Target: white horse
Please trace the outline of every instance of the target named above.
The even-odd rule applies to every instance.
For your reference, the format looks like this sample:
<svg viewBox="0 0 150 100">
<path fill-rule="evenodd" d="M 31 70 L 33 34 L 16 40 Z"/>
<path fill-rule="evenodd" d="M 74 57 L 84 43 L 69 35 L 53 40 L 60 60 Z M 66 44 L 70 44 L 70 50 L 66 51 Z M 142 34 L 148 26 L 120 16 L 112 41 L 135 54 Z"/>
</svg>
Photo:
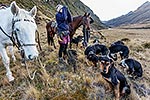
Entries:
<svg viewBox="0 0 150 100">
<path fill-rule="evenodd" d="M 7 76 L 9 81 L 13 81 L 14 80 L 14 76 L 13 78 L 12 73 L 9 67 L 10 63 L 10 59 L 7 54 L 6 50 L 6 46 L 12 44 L 16 44 L 17 48 L 23 52 L 25 60 L 26 59 L 27 59 L 31 60 L 38 57 L 38 52 L 36 47 L 35 36 L 35 31 L 36 33 L 37 26 L 35 22 L 34 18 L 37 12 L 37 9 L 35 5 L 29 12 L 25 10 L 20 8 L 16 5 L 15 1 L 13 1 L 10 5 L 10 7 L 3 9 L 0 10 L 0 55 L 1 53 L 3 63 L 6 68 L 6 76 Z"/>
</svg>

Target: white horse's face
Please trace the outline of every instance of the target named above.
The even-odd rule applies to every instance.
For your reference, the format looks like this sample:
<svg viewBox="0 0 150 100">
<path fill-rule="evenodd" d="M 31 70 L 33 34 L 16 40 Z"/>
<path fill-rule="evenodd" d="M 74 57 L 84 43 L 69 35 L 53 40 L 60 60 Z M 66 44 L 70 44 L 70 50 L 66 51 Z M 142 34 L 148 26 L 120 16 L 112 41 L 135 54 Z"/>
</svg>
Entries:
<svg viewBox="0 0 150 100">
<path fill-rule="evenodd" d="M 14 22 L 13 27 L 13 31 L 15 31 L 16 35 L 15 34 L 16 38 L 17 40 L 18 38 L 18 42 L 19 42 L 21 46 L 20 47 L 24 50 L 25 54 L 25 57 L 28 59 L 32 59 L 38 56 L 38 52 L 35 43 L 36 45 L 35 38 L 35 34 L 37 27 L 35 22 L 34 19 L 35 16 L 37 11 L 36 7 L 33 7 L 31 11 L 29 12 L 28 12 L 24 10 L 19 8 L 16 4 L 17 3 L 12 3 L 11 5 L 11 9 L 13 16 L 14 14 L 14 18 L 13 20 Z"/>
</svg>

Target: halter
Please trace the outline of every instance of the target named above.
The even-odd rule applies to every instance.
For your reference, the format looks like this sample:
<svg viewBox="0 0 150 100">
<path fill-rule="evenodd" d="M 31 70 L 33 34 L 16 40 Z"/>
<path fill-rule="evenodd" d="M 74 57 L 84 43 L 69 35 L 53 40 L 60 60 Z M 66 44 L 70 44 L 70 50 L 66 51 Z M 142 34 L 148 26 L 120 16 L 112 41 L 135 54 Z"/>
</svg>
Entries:
<svg viewBox="0 0 150 100">
<path fill-rule="evenodd" d="M 34 23 L 34 21 L 33 20 L 25 19 L 20 19 L 14 20 L 14 17 L 12 20 L 12 32 L 11 36 L 6 33 L 0 25 L 0 30 L 8 37 L 10 37 L 8 38 L 12 41 L 13 45 L 15 45 L 21 53 L 22 58 L 26 58 L 24 57 L 24 53 L 25 53 L 22 47 L 25 46 L 36 46 L 36 44 L 26 44 L 21 42 L 18 38 L 18 36 L 16 30 L 14 30 L 14 27 L 15 23 L 22 21 L 22 20 L 28 22 Z M 16 38 L 16 42 L 15 40 Z"/>
</svg>

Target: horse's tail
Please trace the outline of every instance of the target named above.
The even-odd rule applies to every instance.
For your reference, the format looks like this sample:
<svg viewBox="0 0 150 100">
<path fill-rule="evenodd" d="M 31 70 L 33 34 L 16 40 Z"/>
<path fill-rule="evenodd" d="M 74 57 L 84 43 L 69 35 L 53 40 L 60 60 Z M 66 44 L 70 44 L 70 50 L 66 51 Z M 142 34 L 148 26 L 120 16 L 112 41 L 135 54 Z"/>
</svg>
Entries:
<svg viewBox="0 0 150 100">
<path fill-rule="evenodd" d="M 50 41 L 51 41 L 49 32 L 48 27 L 49 29 L 49 24 L 48 22 L 46 26 L 47 34 L 47 39 L 48 45 L 50 45 Z"/>
</svg>

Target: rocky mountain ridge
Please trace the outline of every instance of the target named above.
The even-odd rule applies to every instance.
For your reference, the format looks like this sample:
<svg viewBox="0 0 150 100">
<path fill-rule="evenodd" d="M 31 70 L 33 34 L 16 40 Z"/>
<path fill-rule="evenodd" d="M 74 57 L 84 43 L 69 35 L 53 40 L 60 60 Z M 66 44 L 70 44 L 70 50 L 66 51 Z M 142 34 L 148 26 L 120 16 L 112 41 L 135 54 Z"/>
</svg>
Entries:
<svg viewBox="0 0 150 100">
<path fill-rule="evenodd" d="M 136 9 L 135 11 L 131 11 L 127 14 L 121 16 L 110 20 L 104 23 L 107 25 L 111 27 L 125 26 L 126 25 L 135 24 L 148 23 L 150 20 L 150 2 L 148 1 L 146 2 Z"/>
<path fill-rule="evenodd" d="M 68 6 L 69 10 L 70 9 L 72 16 L 75 16 L 82 15 L 86 12 L 90 13 L 92 18 L 94 19 L 94 23 L 92 24 L 93 28 L 102 29 L 106 26 L 100 21 L 100 20 L 98 16 L 94 14 L 92 10 L 87 6 L 79 0 L 16 0 L 16 3 L 21 7 L 22 7 L 27 10 L 27 9 L 31 9 L 34 5 L 36 5 L 38 9 L 38 11 L 37 18 L 40 11 L 40 14 L 42 14 L 51 19 L 55 19 L 56 7 L 57 4 L 62 4 Z M 15 0 L 1 0 L 1 3 L 4 4 L 8 5 L 13 1 Z"/>
</svg>

